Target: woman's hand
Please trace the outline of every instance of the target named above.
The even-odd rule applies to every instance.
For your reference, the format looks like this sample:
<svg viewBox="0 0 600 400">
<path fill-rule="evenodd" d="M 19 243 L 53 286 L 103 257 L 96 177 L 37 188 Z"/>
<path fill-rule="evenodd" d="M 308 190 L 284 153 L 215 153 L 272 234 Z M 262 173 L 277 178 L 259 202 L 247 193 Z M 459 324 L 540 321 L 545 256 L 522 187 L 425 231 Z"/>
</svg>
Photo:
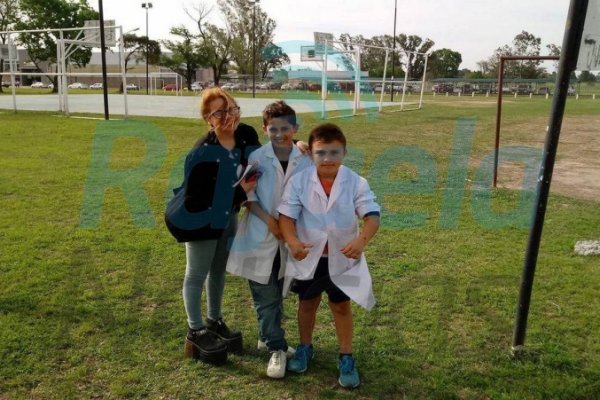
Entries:
<svg viewBox="0 0 600 400">
<path fill-rule="evenodd" d="M 254 189 L 257 183 L 257 179 L 248 180 L 244 179 L 241 180 L 240 185 L 245 192 L 248 193 Z"/>
<path fill-rule="evenodd" d="M 307 143 L 303 141 L 299 140 L 297 143 L 296 141 L 296 145 L 301 152 L 301 153 L 305 155 L 309 155 L 310 153 L 309 147 Z"/>
<path fill-rule="evenodd" d="M 227 113 L 223 118 L 219 118 L 213 117 L 211 124 L 214 130 L 218 137 L 227 136 L 233 135 L 233 133 L 239 125 L 240 121 L 240 114 L 233 116 Z"/>
</svg>

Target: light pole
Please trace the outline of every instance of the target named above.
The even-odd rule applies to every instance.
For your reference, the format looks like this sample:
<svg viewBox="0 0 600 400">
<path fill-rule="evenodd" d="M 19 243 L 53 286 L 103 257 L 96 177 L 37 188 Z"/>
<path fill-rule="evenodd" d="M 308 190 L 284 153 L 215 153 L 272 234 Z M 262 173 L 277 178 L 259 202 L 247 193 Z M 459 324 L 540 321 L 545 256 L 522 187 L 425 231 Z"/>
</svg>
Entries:
<svg viewBox="0 0 600 400">
<path fill-rule="evenodd" d="M 250 0 L 250 2 L 253 6 L 252 30 L 252 52 L 253 56 L 252 61 L 252 97 L 255 98 L 255 88 L 256 66 L 256 47 L 255 49 L 256 33 L 255 23 L 256 15 L 256 4 L 260 2 L 260 0 Z"/>
<path fill-rule="evenodd" d="M 146 10 L 146 53 L 145 61 L 146 65 L 146 93 L 148 96 L 149 92 L 149 68 L 148 64 L 149 46 L 148 20 L 148 11 L 153 7 L 152 3 L 148 2 L 149 3 L 142 3 L 142 7 Z"/>
</svg>

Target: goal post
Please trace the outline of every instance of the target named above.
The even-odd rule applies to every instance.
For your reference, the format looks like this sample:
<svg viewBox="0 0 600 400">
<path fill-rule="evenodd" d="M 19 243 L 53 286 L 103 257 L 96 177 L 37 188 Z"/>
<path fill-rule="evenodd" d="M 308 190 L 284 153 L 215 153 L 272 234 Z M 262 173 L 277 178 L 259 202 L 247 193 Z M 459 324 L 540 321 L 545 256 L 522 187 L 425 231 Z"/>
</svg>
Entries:
<svg viewBox="0 0 600 400">
<path fill-rule="evenodd" d="M 389 86 L 390 91 L 396 89 L 397 82 L 393 80 L 388 83 L 388 63 L 391 58 L 390 53 L 394 54 L 392 48 L 359 43 L 336 41 L 331 33 L 314 32 L 315 46 L 301 46 L 301 61 L 317 62 L 321 67 L 321 98 L 322 104 L 320 117 L 324 119 L 359 115 L 367 113 L 366 109 L 376 108 L 378 112 L 384 112 L 384 107 L 386 90 Z M 387 108 L 385 111 L 408 111 L 422 108 L 428 57 L 426 53 L 406 52 L 400 52 L 404 64 L 409 65 L 411 59 L 424 58 L 423 73 L 418 80 L 406 73 L 402 82 L 402 86 L 397 89 L 403 93 L 400 102 L 390 104 L 391 108 Z M 352 114 L 333 117 L 327 117 L 327 103 L 329 88 L 329 83 L 353 82 Z M 361 68 L 361 57 L 363 52 L 370 49 L 385 52 L 383 75 L 380 79 L 363 79 L 363 72 Z M 333 71 L 328 70 L 328 65 L 331 58 L 340 55 L 351 60 L 352 68 L 354 72 L 353 78 L 339 79 L 339 76 L 332 79 Z M 376 106 L 368 106 L 362 98 L 365 86 L 375 96 L 377 92 L 381 92 L 374 102 Z M 418 101 L 411 97 L 413 93 L 418 93 Z M 400 109 L 394 109 L 398 104 Z"/>
</svg>

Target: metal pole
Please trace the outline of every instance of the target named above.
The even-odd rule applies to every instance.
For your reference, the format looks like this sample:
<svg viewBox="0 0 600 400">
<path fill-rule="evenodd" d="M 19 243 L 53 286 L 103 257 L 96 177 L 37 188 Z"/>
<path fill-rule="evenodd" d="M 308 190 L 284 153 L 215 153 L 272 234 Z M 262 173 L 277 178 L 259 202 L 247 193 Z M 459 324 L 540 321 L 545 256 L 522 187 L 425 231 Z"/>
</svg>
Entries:
<svg viewBox="0 0 600 400">
<path fill-rule="evenodd" d="M 11 35 L 9 33 L 8 37 L 9 53 L 9 65 L 11 84 L 11 88 L 13 103 L 13 107 L 14 113 L 17 113 L 16 88 L 16 78 L 15 80 L 16 65 L 15 65 L 18 53 L 14 54 L 15 49 L 18 52 L 14 46 Z M 22 83 L 22 78 L 20 78 L 20 82 Z"/>
<path fill-rule="evenodd" d="M 428 64 L 428 55 L 424 55 L 425 59 L 423 74 L 423 79 L 422 79 L 419 105 L 419 109 L 423 108 L 422 107 L 423 97 L 425 87 L 426 77 L 426 72 Z"/>
<path fill-rule="evenodd" d="M 103 92 L 104 102 L 104 112 L 105 120 L 109 120 L 108 90 L 107 82 L 106 67 L 105 41 L 104 21 L 103 6 L 102 0 L 98 0 L 99 2 L 100 35 L 101 53 L 102 67 Z"/>
<path fill-rule="evenodd" d="M 384 91 L 386 81 L 385 81 L 387 69 L 387 64 L 389 56 L 389 50 L 386 50 L 384 66 L 383 77 L 381 89 L 380 99 L 379 106 L 379 112 L 382 112 L 382 106 L 384 95 L 385 89 Z"/>
<path fill-rule="evenodd" d="M 253 33 L 252 42 L 252 52 L 253 56 L 252 60 L 252 97 L 255 98 L 255 83 L 256 71 L 255 73 L 256 65 L 256 54 L 255 43 L 256 39 L 255 20 L 256 8 L 256 4 L 259 0 L 255 0 L 253 3 L 253 8 L 252 29 Z"/>
<path fill-rule="evenodd" d="M 146 93 L 148 96 L 149 92 L 149 87 L 148 89 L 149 81 L 149 69 L 148 65 L 149 43 L 149 22 L 148 9 L 149 11 L 148 3 L 146 3 L 146 9 L 145 7 L 146 15 L 146 58 L 145 62 L 146 72 Z"/>
<path fill-rule="evenodd" d="M 394 86 L 395 56 L 396 36 L 397 4 L 397 0 L 395 0 L 394 15 L 393 38 L 392 56 L 391 77 L 391 102 L 393 102 L 394 96 Z M 385 86 L 383 86 L 381 90 L 385 90 Z"/>
<path fill-rule="evenodd" d="M 126 120 L 128 117 L 128 108 L 127 87 L 126 72 L 124 56 L 124 36 L 122 26 L 118 28 L 120 33 L 119 48 L 119 57 L 120 65 L 122 76 L 122 80 L 124 100 L 124 116 Z"/>
<path fill-rule="evenodd" d="M 556 82 L 556 92 L 553 98 L 552 110 L 550 115 L 543 157 L 537 189 L 536 210 L 529 236 L 520 288 L 519 299 L 512 345 L 513 354 L 517 354 L 523 350 L 528 314 L 537 259 L 550 187 L 555 159 L 570 80 L 571 73 L 575 70 L 588 6 L 588 0 L 571 0 L 566 25 Z"/>
<path fill-rule="evenodd" d="M 499 142 L 500 126 L 502 106 L 503 85 L 504 67 L 504 57 L 500 57 L 499 60 L 498 90 L 497 109 L 496 127 L 495 138 L 494 161 L 493 174 L 493 187 L 496 188 L 497 184 L 497 171 L 498 167 L 499 147 Z"/>
</svg>

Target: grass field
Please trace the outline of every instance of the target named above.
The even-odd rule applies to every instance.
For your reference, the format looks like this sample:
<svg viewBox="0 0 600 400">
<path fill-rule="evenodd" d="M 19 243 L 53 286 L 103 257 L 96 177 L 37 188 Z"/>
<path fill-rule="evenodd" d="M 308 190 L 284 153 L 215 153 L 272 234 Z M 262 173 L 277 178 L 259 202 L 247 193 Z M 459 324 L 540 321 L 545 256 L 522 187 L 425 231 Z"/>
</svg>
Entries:
<svg viewBox="0 0 600 400">
<path fill-rule="evenodd" d="M 170 237 L 162 222 L 167 189 L 180 183 L 179 159 L 207 128 L 198 120 L 140 118 L 128 123 L 66 118 L 46 113 L 0 111 L 0 275 L 0 399 L 140 398 L 172 399 L 599 399 L 600 387 L 600 258 L 576 256 L 572 249 L 577 240 L 600 239 L 600 203 L 552 193 L 550 198 L 531 305 L 525 357 L 517 361 L 510 357 L 511 336 L 532 204 L 528 192 L 489 188 L 488 163 L 494 140 L 494 104 L 438 98 L 419 112 L 376 114 L 336 121 L 347 134 L 351 149 L 347 162 L 370 181 L 384 209 L 383 226 L 367 251 L 378 304 L 372 312 L 355 309 L 355 351 L 363 385 L 352 393 L 337 387 L 337 351 L 332 319 L 325 304 L 319 310 L 315 340 L 316 356 L 307 373 L 275 381 L 265 377 L 268 355 L 255 350 L 257 328 L 248 286 L 244 280 L 228 276 L 224 306 L 225 320 L 244 332 L 245 355 L 231 356 L 225 367 L 214 367 L 182 359 L 186 326 L 181 291 L 185 262 L 184 249 Z M 105 192 L 97 225 L 82 217 L 90 212 L 83 203 L 89 188 L 93 156 L 104 156 L 110 170 L 127 172 L 150 160 L 138 207 L 147 198 L 147 210 L 131 215 L 125 191 L 110 186 Z M 550 104 L 542 99 L 504 103 L 503 145 L 541 147 L 530 139 L 535 132 L 544 132 Z M 568 101 L 566 116 L 581 121 L 600 115 L 598 102 Z M 286 299 L 286 328 L 290 343 L 297 344 L 295 313 L 297 302 L 293 297 Z M 106 147 L 100 145 L 95 133 L 120 130 L 139 134 L 117 137 Z M 303 115 L 300 140 L 320 121 L 311 115 Z M 540 121 L 532 130 L 519 130 L 525 122 Z M 259 128 L 258 117 L 244 120 Z"/>
</svg>

